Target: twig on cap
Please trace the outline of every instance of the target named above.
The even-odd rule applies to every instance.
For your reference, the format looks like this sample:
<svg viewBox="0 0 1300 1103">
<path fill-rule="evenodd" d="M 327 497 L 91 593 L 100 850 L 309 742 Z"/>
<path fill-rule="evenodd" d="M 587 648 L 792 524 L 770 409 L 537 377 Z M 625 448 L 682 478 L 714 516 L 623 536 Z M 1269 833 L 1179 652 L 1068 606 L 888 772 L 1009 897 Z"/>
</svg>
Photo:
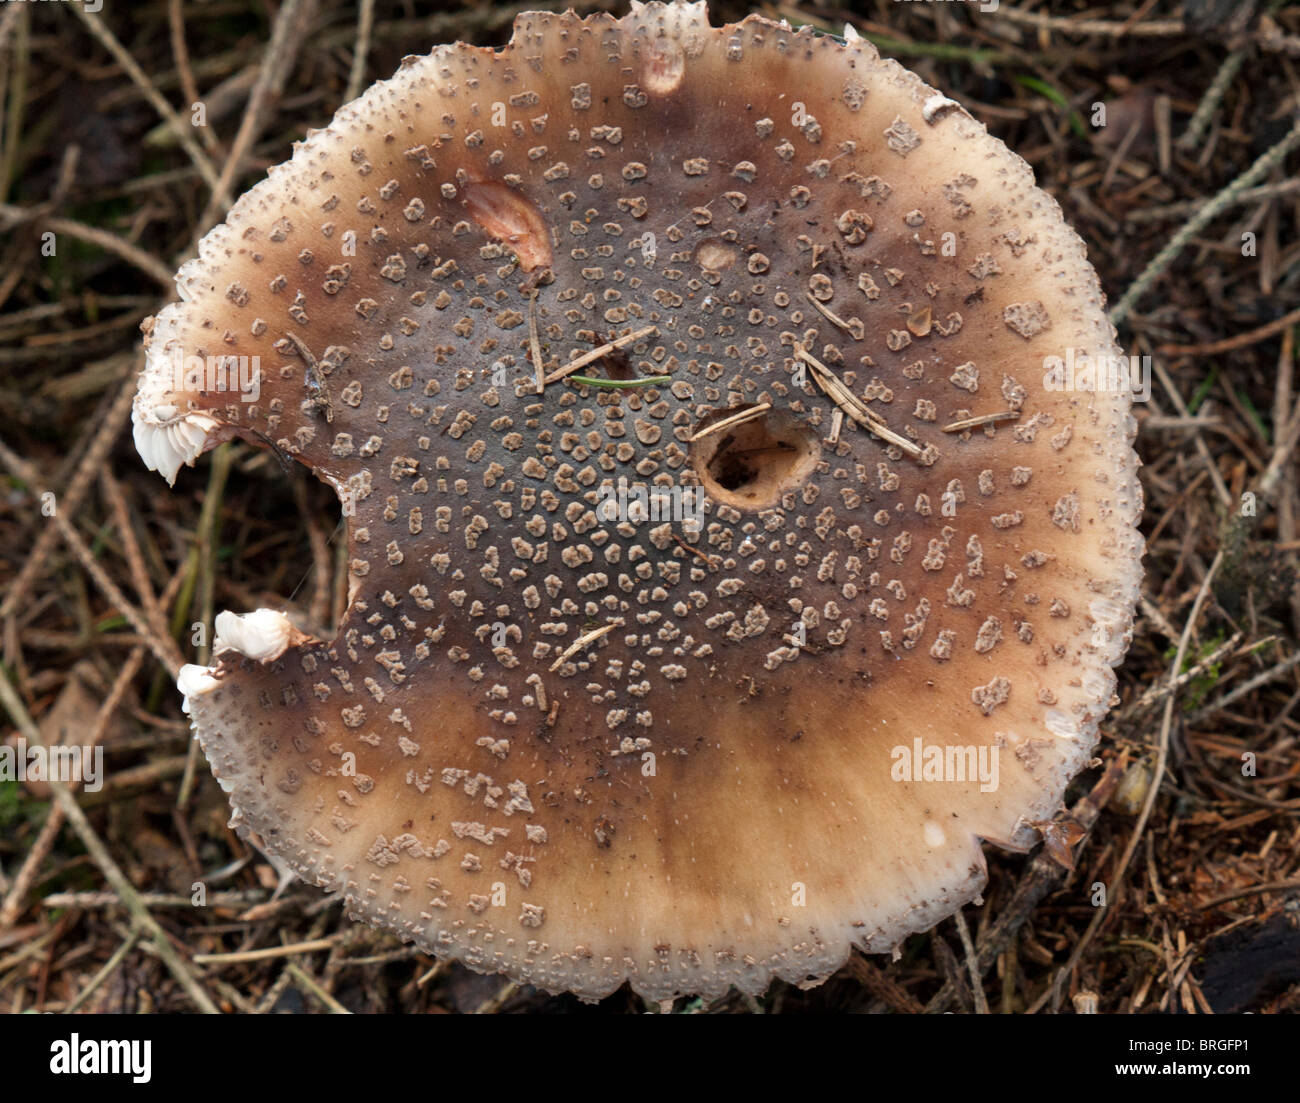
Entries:
<svg viewBox="0 0 1300 1103">
<path fill-rule="evenodd" d="M 536 315 L 536 304 L 537 294 L 535 290 L 528 298 L 528 317 L 530 349 L 536 375 L 536 393 L 540 394 L 544 392 L 545 381 L 542 354 L 540 344 Z"/>
<path fill-rule="evenodd" d="M 772 408 L 771 403 L 764 402 L 755 406 L 723 418 L 688 438 L 686 443 L 694 443 L 709 435 L 759 417 Z"/>
<path fill-rule="evenodd" d="M 826 438 L 828 444 L 835 445 L 839 443 L 844 417 L 843 410 L 837 406 L 832 412 L 831 433 L 829 438 Z"/>
<path fill-rule="evenodd" d="M 573 655 L 589 643 L 615 630 L 623 622 L 617 621 L 583 634 L 561 654 L 549 669 L 551 673 L 557 670 Z"/>
<path fill-rule="evenodd" d="M 795 345 L 795 355 L 813 369 L 814 378 L 825 393 L 853 420 L 881 439 L 897 447 L 913 459 L 919 459 L 924 451 L 913 442 L 889 429 L 878 415 L 868 407 L 828 368 L 810 354 L 800 345 Z"/>
<path fill-rule="evenodd" d="M 644 337 L 658 333 L 658 326 L 651 325 L 618 338 L 576 358 L 545 378 L 542 383 L 547 384 L 555 382 L 571 374 L 612 352 L 634 343 Z"/>
<path fill-rule="evenodd" d="M 537 707 L 540 712 L 546 713 L 548 710 L 548 703 L 544 685 L 539 675 L 535 672 L 526 677 L 526 684 L 532 686 L 534 690 L 534 696 Z"/>
<path fill-rule="evenodd" d="M 852 325 L 834 313 L 822 304 L 810 293 L 805 293 L 810 304 L 835 325 L 849 333 L 856 340 L 862 340 L 860 333 L 855 333 Z M 860 329 L 863 324 L 858 319 Z"/>
<path fill-rule="evenodd" d="M 709 555 L 700 549 L 694 547 L 687 543 L 679 536 L 675 533 L 670 533 L 671 538 L 681 547 L 686 551 L 696 556 L 701 559 L 710 567 L 716 566 L 714 560 L 719 557 Z"/>
<path fill-rule="evenodd" d="M 1018 411 L 1007 410 L 958 420 L 942 427 L 942 431 L 946 433 L 954 433 L 1004 420 L 1017 420 L 1020 415 Z"/>
<path fill-rule="evenodd" d="M 312 394 L 312 402 L 315 407 L 324 411 L 327 422 L 333 422 L 334 409 L 327 384 L 318 362 L 304 341 L 291 331 L 285 330 L 285 336 L 295 348 L 305 364 L 306 386 Z"/>
<path fill-rule="evenodd" d="M 683 215 L 665 229 L 665 234 L 676 228 L 688 215 Z M 706 212 L 711 207 L 712 203 L 721 197 L 716 195 L 706 203 L 702 209 Z"/>
<path fill-rule="evenodd" d="M 795 345 L 795 355 L 814 369 L 814 377 L 825 392 L 836 401 L 842 410 L 861 423 L 863 418 L 871 425 L 884 425 L 883 418 L 854 395 L 850 389 L 822 363 L 810 354 L 800 345 Z"/>
</svg>

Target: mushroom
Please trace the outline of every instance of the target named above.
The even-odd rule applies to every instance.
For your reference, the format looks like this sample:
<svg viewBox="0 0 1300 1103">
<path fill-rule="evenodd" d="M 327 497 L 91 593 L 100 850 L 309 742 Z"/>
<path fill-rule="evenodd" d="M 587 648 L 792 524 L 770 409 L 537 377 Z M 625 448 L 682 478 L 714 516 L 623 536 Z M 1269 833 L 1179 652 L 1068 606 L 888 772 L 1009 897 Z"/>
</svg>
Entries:
<svg viewBox="0 0 1300 1103">
<path fill-rule="evenodd" d="M 276 610 L 221 615 L 214 665 L 180 675 L 195 732 L 240 826 L 310 881 L 343 895 L 350 914 L 476 969 L 595 999 L 625 983 L 652 999 L 823 979 L 856 948 L 883 953 L 974 899 L 986 878 L 981 840 L 1023 851 L 1091 756 L 1131 631 L 1142 548 L 1130 397 L 1083 374 L 1053 386 L 1052 357 L 1118 355 L 1086 250 L 1024 164 L 962 109 L 851 33 L 844 42 L 755 17 L 714 29 L 702 4 L 634 4 L 626 17 L 521 14 L 506 48 L 438 47 L 346 106 L 237 203 L 176 278 L 183 299 L 146 324 L 147 359 L 133 416 L 140 455 L 170 481 L 207 448 L 232 437 L 275 448 L 336 488 L 347 521 L 350 603 L 334 639 L 308 638 Z"/>
</svg>

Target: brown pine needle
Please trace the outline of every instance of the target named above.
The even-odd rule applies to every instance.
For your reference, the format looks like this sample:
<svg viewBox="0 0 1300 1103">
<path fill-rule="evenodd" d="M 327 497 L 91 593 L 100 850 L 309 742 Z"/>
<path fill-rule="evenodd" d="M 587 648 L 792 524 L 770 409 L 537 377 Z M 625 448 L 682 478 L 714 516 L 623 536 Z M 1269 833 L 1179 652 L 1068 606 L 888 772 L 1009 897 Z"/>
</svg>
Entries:
<svg viewBox="0 0 1300 1103">
<path fill-rule="evenodd" d="M 549 669 L 552 672 L 558 670 L 569 658 L 591 642 L 611 632 L 620 626 L 622 621 L 610 623 L 601 628 L 584 633 L 559 656 Z"/>
<path fill-rule="evenodd" d="M 864 333 L 864 326 L 860 319 L 854 319 L 852 323 L 841 318 L 822 304 L 810 293 L 806 293 L 807 300 L 824 316 L 835 325 L 849 333 L 856 340 L 861 340 Z M 853 322 L 857 323 L 856 327 Z"/>
<path fill-rule="evenodd" d="M 658 333 L 658 326 L 651 325 L 627 334 L 578 357 L 543 379 L 543 385 L 556 382 L 612 352 L 634 343 L 644 337 Z"/>
<path fill-rule="evenodd" d="M 707 566 L 711 567 L 715 566 L 715 561 L 718 557 L 710 555 L 702 550 L 691 545 L 686 542 L 679 536 L 675 533 L 671 533 L 671 538 L 682 548 L 689 553 L 703 560 Z"/>
<path fill-rule="evenodd" d="M 765 402 L 732 415 L 727 416 L 688 438 L 686 443 L 694 443 L 709 435 L 760 417 L 772 408 L 771 403 Z"/>
<path fill-rule="evenodd" d="M 832 445 L 836 445 L 839 443 L 844 417 L 843 410 L 838 407 L 832 411 L 831 435 L 826 442 Z"/>
<path fill-rule="evenodd" d="M 911 458 L 919 459 L 924 451 L 913 442 L 889 429 L 878 414 L 868 408 L 833 372 L 805 350 L 801 345 L 795 345 L 795 355 L 813 369 L 814 378 L 825 393 L 851 418 L 877 437 L 895 446 Z"/>
<path fill-rule="evenodd" d="M 533 688 L 533 694 L 538 710 L 543 713 L 548 712 L 548 700 L 546 694 L 544 685 L 539 675 L 535 672 L 528 676 L 524 683 Z"/>
<path fill-rule="evenodd" d="M 336 944 L 338 935 L 330 937 L 245 951 L 237 951 L 228 953 L 196 954 L 190 958 L 195 965 L 220 964 L 237 964 L 265 960 L 330 949 Z"/>
<path fill-rule="evenodd" d="M 1158 351 L 1164 356 L 1210 356 L 1233 351 L 1248 347 L 1275 335 L 1300 322 L 1300 307 L 1265 325 L 1230 338 L 1203 344 L 1185 345 L 1167 344 L 1160 346 Z"/>
<path fill-rule="evenodd" d="M 544 390 L 545 383 L 543 363 L 536 316 L 536 292 L 529 297 L 529 308 L 528 315 L 530 350 L 536 373 L 536 393 L 541 394 Z"/>
<path fill-rule="evenodd" d="M 814 377 L 825 392 L 840 405 L 841 410 L 850 412 L 851 417 L 856 411 L 855 422 L 864 417 L 873 425 L 884 425 L 883 418 L 855 396 L 848 387 L 824 365 L 801 348 L 797 352 L 798 356 L 814 368 Z"/>
<path fill-rule="evenodd" d="M 951 433 L 959 432 L 1004 420 L 1016 420 L 1021 415 L 1016 411 L 1007 410 L 958 420 L 942 427 L 942 432 Z"/>
</svg>

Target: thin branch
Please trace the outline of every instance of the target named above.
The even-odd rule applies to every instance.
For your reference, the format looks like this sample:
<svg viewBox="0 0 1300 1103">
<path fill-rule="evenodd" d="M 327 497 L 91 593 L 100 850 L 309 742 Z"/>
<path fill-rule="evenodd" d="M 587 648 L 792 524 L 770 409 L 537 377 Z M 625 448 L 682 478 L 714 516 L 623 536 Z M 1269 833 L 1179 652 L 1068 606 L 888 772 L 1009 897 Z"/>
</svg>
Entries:
<svg viewBox="0 0 1300 1103">
<path fill-rule="evenodd" d="M 1287 135 L 1261 156 L 1244 172 L 1199 209 L 1176 233 L 1148 264 L 1109 313 L 1109 320 L 1116 326 L 1122 324 L 1143 296 L 1202 229 L 1233 204 L 1240 193 L 1256 184 L 1282 163 L 1289 154 L 1300 145 L 1300 118 Z"/>
<path fill-rule="evenodd" d="M 120 965 L 140 938 L 142 932 L 137 928 L 133 928 L 104 965 L 64 1010 L 63 1014 L 74 1014 Z"/>
<path fill-rule="evenodd" d="M 87 491 L 99 472 L 109 451 L 121 430 L 130 412 L 136 391 L 136 373 L 133 369 L 119 385 L 119 391 L 100 422 L 88 447 L 64 491 L 56 497 L 56 508 L 75 513 L 80 507 Z M 56 526 L 44 526 L 16 577 L 9 585 L 8 593 L 0 605 L 0 620 L 12 615 L 26 597 L 31 585 L 42 572 L 51 569 L 51 552 L 60 536 Z M 0 451 L 21 463 L 17 456 L 0 442 Z"/>
<path fill-rule="evenodd" d="M 202 177 L 215 194 L 225 194 L 212 163 L 193 137 L 192 128 L 180 118 L 145 74 L 128 51 L 121 44 L 98 14 L 88 11 L 83 3 L 67 5 L 87 26 L 96 39 L 109 51 L 159 114 L 173 129 L 180 143 Z"/>
<path fill-rule="evenodd" d="M 320 951 L 333 947 L 339 936 L 335 935 L 330 937 L 254 950 L 207 954 L 194 954 L 190 960 L 196 965 L 225 964 L 246 963 Z"/>
<path fill-rule="evenodd" d="M 1010 900 L 978 941 L 977 960 L 981 977 L 989 971 L 1040 902 L 1060 883 L 1067 872 L 1044 847 L 1031 860 L 1024 876 L 1020 879 Z M 1094 787 L 1071 807 L 1068 818 L 1083 829 L 1085 840 L 1114 792 L 1125 769 L 1126 761 L 1122 757 L 1112 761 Z M 957 986 L 947 981 L 925 1007 L 926 1014 L 942 1013 L 950 1008 L 957 998 Z M 1075 846 L 1082 846 L 1082 839 Z"/>
<path fill-rule="evenodd" d="M 42 220 L 43 226 L 56 234 L 63 234 L 103 249 L 120 257 L 150 277 L 169 293 L 173 293 L 175 286 L 175 275 L 173 269 L 161 262 L 157 258 L 111 232 L 62 217 L 50 217 Z"/>
<path fill-rule="evenodd" d="M 1068 959 L 1039 1001 L 1039 1006 L 1049 998 L 1058 1000 L 1062 984 L 1073 973 L 1085 950 L 1118 900 L 1124 876 L 1148 822 L 1165 773 L 1176 693 L 1170 693 L 1167 697 L 1158 738 L 1156 763 L 1143 806 L 1113 875 L 1109 881 L 1109 892 L 1106 905 L 1096 909 L 1096 913 Z M 1178 676 L 1203 605 L 1210 592 L 1210 586 L 1225 557 L 1221 547 L 1205 574 L 1189 612 L 1173 659 L 1169 667 L 1168 681 L 1172 683 Z"/>
<path fill-rule="evenodd" d="M 209 1014 L 219 1014 L 218 1010 L 173 945 L 167 934 L 141 901 L 136 890 L 115 862 L 66 784 L 52 777 L 47 783 L 53 795 L 90 855 L 135 921 L 150 937 L 152 946 L 177 981 L 200 1010 Z M 12 720 L 32 746 L 44 746 L 41 735 L 9 678 L 7 671 L 0 664 L 0 701 L 8 711 Z"/>
<path fill-rule="evenodd" d="M 27 853 L 0 910 L 0 929 L 13 926 L 22 910 L 27 895 L 41 866 L 53 845 L 65 821 L 61 806 L 57 803 L 52 805 L 41 831 Z M 94 724 L 82 743 L 85 748 L 92 749 L 99 745 L 107 731 L 109 723 L 139 669 L 145 650 L 138 646 L 128 656 L 98 712 Z"/>
<path fill-rule="evenodd" d="M 1224 59 L 1183 132 L 1174 143 L 1179 150 L 1186 152 L 1197 148 L 1218 111 L 1223 100 L 1245 61 L 1248 53 L 1247 49 L 1236 49 L 1227 55 Z"/>
<path fill-rule="evenodd" d="M 366 64 L 374 21 L 374 0 L 361 0 L 359 7 L 356 44 L 354 48 L 353 58 L 344 102 L 353 102 L 361 93 L 364 83 Z"/>
<path fill-rule="evenodd" d="M 954 915 L 955 922 L 964 951 L 972 986 L 972 991 L 976 1013 L 984 1015 L 989 1014 L 987 999 L 983 989 L 982 976 L 978 964 L 977 954 L 963 913 L 960 908 Z"/>
<path fill-rule="evenodd" d="M 185 30 L 183 10 L 183 0 L 169 0 L 168 12 L 172 49 L 182 93 L 192 110 L 194 106 L 201 102 L 197 85 L 191 65 L 185 37 Z M 218 155 L 218 143 L 215 136 L 209 127 L 198 128 L 203 142 L 210 154 Z"/>
<path fill-rule="evenodd" d="M 203 213 L 196 223 L 196 235 L 202 235 L 217 217 L 231 206 L 229 197 L 232 185 L 244 168 L 252 147 L 270 116 L 269 106 L 280 95 L 294 67 L 296 57 L 316 5 L 316 0 L 284 0 L 276 15 L 271 38 L 230 152 Z"/>
</svg>

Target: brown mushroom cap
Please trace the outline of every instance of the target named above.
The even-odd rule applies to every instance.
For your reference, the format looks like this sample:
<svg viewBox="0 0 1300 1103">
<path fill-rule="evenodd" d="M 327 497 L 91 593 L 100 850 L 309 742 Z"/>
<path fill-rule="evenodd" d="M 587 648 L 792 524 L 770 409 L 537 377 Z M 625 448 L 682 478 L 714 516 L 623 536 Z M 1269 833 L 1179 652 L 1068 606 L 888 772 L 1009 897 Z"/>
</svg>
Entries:
<svg viewBox="0 0 1300 1103">
<path fill-rule="evenodd" d="M 347 106 L 239 202 L 177 279 L 184 296 L 152 324 L 135 419 L 141 455 L 166 475 L 228 437 L 274 443 L 338 489 L 348 520 L 351 602 L 335 641 L 307 640 L 275 612 L 223 620 L 216 666 L 181 676 L 197 735 L 241 822 L 308 879 L 344 895 L 352 913 L 478 969 L 595 998 L 627 981 L 650 998 L 825 978 L 855 946 L 884 952 L 973 899 L 986 878 L 980 839 L 1025 849 L 1092 752 L 1128 639 L 1140 575 L 1139 494 L 1127 392 L 1045 387 L 1044 360 L 1072 349 L 1118 354 L 1083 246 L 1025 164 L 958 107 L 861 40 L 836 41 L 759 18 L 711 29 L 702 4 L 650 4 L 625 17 L 524 14 L 504 50 L 442 46 Z M 1000 752 L 999 782 L 897 780 L 895 748 L 979 746 Z M 619 481 L 706 493 L 703 532 L 674 520 L 609 519 L 600 506 Z M 258 357 L 257 401 L 173 381 L 177 359 Z M 586 373 L 670 381 L 616 390 L 549 376 L 611 342 Z"/>
</svg>

